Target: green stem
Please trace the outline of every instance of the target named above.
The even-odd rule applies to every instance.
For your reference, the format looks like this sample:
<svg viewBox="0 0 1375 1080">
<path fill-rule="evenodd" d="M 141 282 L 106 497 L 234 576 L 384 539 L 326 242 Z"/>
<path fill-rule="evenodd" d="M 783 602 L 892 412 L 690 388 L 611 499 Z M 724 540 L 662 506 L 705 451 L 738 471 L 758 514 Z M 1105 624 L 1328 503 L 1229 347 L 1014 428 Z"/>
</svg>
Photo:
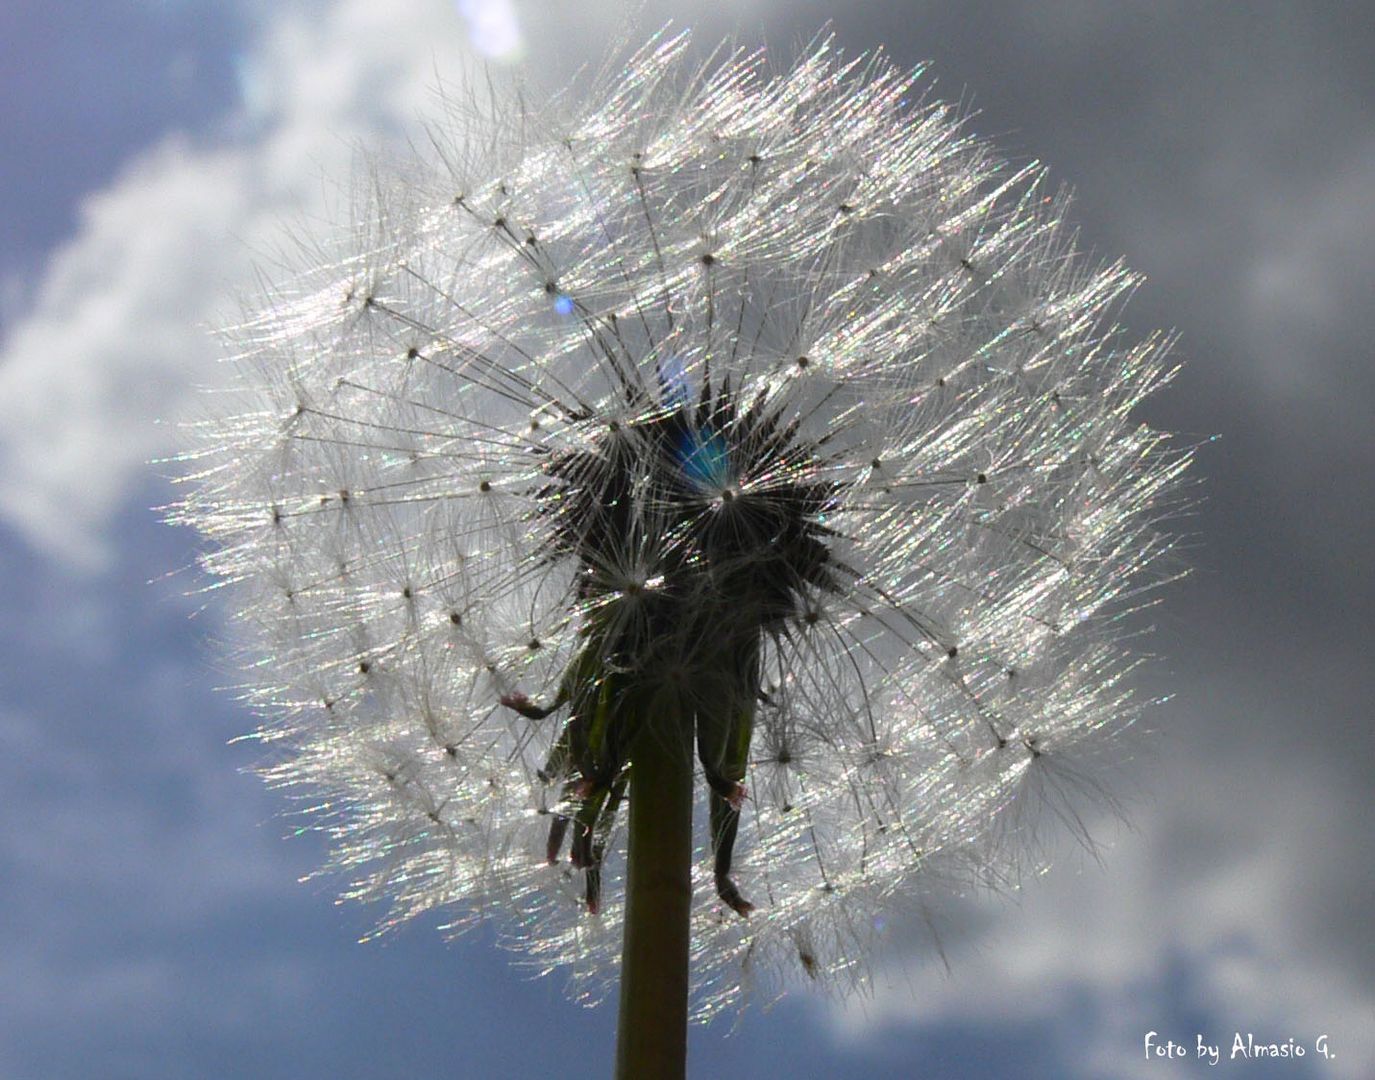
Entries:
<svg viewBox="0 0 1375 1080">
<path fill-rule="evenodd" d="M 685 1075 L 691 894 L 693 785 L 692 726 L 679 714 L 665 722 L 645 722 L 630 751 L 629 844 L 616 1069 L 616 1080 L 681 1080 Z"/>
</svg>

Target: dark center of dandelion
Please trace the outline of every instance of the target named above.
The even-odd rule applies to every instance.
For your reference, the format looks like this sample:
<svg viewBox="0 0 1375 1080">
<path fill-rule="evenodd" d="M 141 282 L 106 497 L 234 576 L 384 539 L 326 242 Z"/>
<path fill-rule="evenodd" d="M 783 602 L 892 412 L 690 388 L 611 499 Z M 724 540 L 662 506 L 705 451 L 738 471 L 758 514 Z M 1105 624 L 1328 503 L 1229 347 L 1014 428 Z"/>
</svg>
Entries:
<svg viewBox="0 0 1375 1080">
<path fill-rule="evenodd" d="M 550 454 L 543 469 L 552 482 L 539 493 L 541 508 L 554 522 L 551 555 L 577 560 L 579 599 L 589 602 L 625 594 L 626 579 L 656 578 L 654 618 L 635 623 L 641 639 L 603 643 L 623 663 L 637 666 L 659 649 L 647 639 L 666 636 L 681 642 L 684 626 L 711 624 L 713 641 L 728 638 L 736 649 L 780 628 L 791 617 L 811 609 L 808 596 L 836 589 L 824 517 L 837 498 L 836 485 L 822 478 L 823 464 L 818 447 L 799 436 L 797 423 L 787 421 L 762 391 L 743 409 L 727 384 L 692 408 L 677 394 L 667 408 L 596 434 L 589 449 Z"/>
<path fill-rule="evenodd" d="M 582 607 L 581 644 L 562 679 L 557 700 L 546 709 L 518 696 L 502 700 L 534 720 L 566 705 L 569 712 L 540 776 L 564 782 L 565 797 L 577 805 L 572 855 L 574 866 L 585 868 L 589 910 L 599 905 L 601 847 L 594 839 L 608 832 L 633 764 L 631 748 L 642 723 L 664 723 L 664 713 L 692 726 L 710 795 L 711 829 L 717 895 L 741 916 L 753 910 L 730 879 L 730 868 L 756 706 L 763 699 L 760 670 L 765 641 L 816 609 L 817 594 L 839 590 L 825 517 L 839 497 L 817 446 L 761 391 L 742 409 L 726 380 L 713 395 L 708 384 L 696 407 L 690 406 L 683 378 L 668 378 L 663 402 L 631 420 L 587 429 L 588 442 L 575 451 L 544 451 L 543 471 L 550 481 L 538 492 L 539 509 L 552 523 L 547 556 L 576 564 L 574 599 Z M 569 819 L 559 816 L 551 829 L 547 857 L 557 859 Z"/>
</svg>

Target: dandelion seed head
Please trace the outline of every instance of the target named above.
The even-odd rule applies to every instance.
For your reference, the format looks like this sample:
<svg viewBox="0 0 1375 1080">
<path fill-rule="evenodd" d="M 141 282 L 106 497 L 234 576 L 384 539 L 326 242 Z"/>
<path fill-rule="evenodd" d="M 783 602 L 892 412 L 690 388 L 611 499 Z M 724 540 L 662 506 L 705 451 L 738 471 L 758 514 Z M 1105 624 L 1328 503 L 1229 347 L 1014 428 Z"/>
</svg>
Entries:
<svg viewBox="0 0 1375 1080">
<path fill-rule="evenodd" d="M 536 969 L 566 971 L 577 995 L 598 996 L 614 978 L 624 886 L 625 828 L 616 810 L 626 731 L 580 732 L 613 701 L 693 716 L 703 746 L 703 795 L 740 808 L 729 892 L 711 861 L 717 838 L 700 811 L 692 955 L 698 1017 L 793 981 L 853 990 L 893 916 L 952 886 L 1010 887 L 1037 864 L 1039 821 L 1077 822 L 1076 799 L 1104 796 L 1080 765 L 1139 713 L 1124 618 L 1160 580 L 1174 541 L 1163 526 L 1189 458 L 1136 418 L 1136 406 L 1171 376 L 1168 334 L 1133 340 L 1115 321 L 1136 275 L 1083 255 L 1040 166 L 1009 167 L 954 112 L 881 57 L 847 57 L 820 39 L 787 71 L 771 70 L 761 51 L 728 50 L 703 68 L 689 63 L 687 36 L 658 35 L 587 93 L 534 111 L 503 101 L 445 119 L 432 158 L 400 167 L 374 163 L 348 229 L 230 333 L 242 386 L 199 427 L 195 471 L 176 514 L 206 536 L 205 570 L 232 587 L 253 701 L 276 751 L 266 778 L 303 798 L 351 898 L 385 902 L 382 929 L 437 908 L 455 933 L 490 917 Z"/>
</svg>

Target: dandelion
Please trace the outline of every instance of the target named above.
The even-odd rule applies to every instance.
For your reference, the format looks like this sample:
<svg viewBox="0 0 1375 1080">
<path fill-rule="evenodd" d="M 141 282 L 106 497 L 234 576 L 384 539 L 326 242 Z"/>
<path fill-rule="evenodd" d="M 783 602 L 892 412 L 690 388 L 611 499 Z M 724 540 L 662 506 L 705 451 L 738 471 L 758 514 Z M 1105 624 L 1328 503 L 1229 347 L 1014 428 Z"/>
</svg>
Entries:
<svg viewBox="0 0 1375 1080">
<path fill-rule="evenodd" d="M 303 795 L 353 898 L 389 900 L 383 927 L 440 908 L 455 932 L 491 916 L 539 970 L 566 969 L 577 994 L 595 996 L 621 976 L 620 1075 L 681 1075 L 685 1011 L 702 1018 L 795 979 L 849 989 L 859 985 L 886 916 L 945 886 L 1011 885 L 1034 857 L 1037 810 L 1070 816 L 1083 756 L 1137 715 L 1121 614 L 1140 605 L 1173 541 L 1159 527 L 1187 458 L 1131 414 L 1170 374 L 1166 335 L 1131 341 L 1112 320 L 1137 277 L 1081 255 L 1040 166 L 1009 167 L 954 113 L 881 58 L 846 58 L 821 39 L 787 72 L 770 72 L 761 53 L 734 49 L 692 68 L 685 36 L 658 35 L 578 103 L 454 111 L 432 154 L 406 167 L 373 166 L 349 232 L 235 331 L 241 391 L 203 425 L 197 472 L 176 514 L 208 537 L 207 571 L 233 587 L 273 782 Z"/>
</svg>

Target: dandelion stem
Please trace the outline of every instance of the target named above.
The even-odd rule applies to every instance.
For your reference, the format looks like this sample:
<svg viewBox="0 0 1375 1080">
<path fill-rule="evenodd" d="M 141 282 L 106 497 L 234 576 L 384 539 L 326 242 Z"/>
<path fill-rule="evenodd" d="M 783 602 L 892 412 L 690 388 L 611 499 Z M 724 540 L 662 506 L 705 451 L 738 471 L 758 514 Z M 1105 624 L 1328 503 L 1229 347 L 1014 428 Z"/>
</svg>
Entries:
<svg viewBox="0 0 1375 1080">
<path fill-rule="evenodd" d="M 643 727 L 631 749 L 629 816 L 629 844 L 616 1069 L 617 1080 L 672 1079 L 685 1077 L 691 889 L 693 765 L 691 724 L 679 713 Z"/>
</svg>

